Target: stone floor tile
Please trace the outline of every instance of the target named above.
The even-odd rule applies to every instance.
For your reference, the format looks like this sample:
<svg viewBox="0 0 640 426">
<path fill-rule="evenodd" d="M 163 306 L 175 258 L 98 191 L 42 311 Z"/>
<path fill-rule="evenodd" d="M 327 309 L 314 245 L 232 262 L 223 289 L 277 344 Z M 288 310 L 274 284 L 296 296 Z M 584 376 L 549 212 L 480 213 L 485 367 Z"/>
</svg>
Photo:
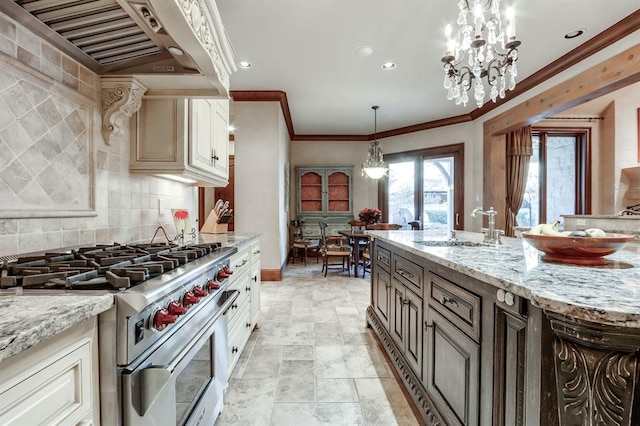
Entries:
<svg viewBox="0 0 640 426">
<path fill-rule="evenodd" d="M 242 376 L 244 378 L 260 378 L 264 379 L 277 378 L 279 374 L 280 365 L 282 360 L 283 346 L 261 345 L 256 349 L 254 350 L 248 361 L 244 372 Z"/>
<path fill-rule="evenodd" d="M 289 346 L 284 346 L 283 351 L 283 360 L 314 360 L 314 346 L 310 345 L 291 345 Z"/>
<path fill-rule="evenodd" d="M 366 425 L 360 404 L 353 403 L 277 403 L 274 406 L 271 422 L 272 426 L 296 425 L 309 426 L 327 425 L 334 426 L 351 426 Z"/>
<path fill-rule="evenodd" d="M 231 380 L 227 389 L 225 396 L 225 403 L 222 411 L 215 423 L 216 426 L 228 425 L 241 426 L 264 426 L 269 425 L 272 414 L 276 392 L 277 383 L 277 379 L 240 379 L 236 380 Z"/>
<path fill-rule="evenodd" d="M 363 345 L 334 345 L 332 346 L 316 346 L 315 362 L 316 376 L 323 378 L 346 378 L 379 377 L 389 377 L 389 373 L 379 349 Z"/>
<path fill-rule="evenodd" d="M 354 379 L 328 379 L 318 378 L 316 381 L 316 398 L 318 402 L 359 402 L 358 396 L 355 384 Z"/>
<path fill-rule="evenodd" d="M 393 378 L 373 378 L 371 379 L 355 379 L 355 383 L 366 421 L 367 425 L 383 426 L 400 425 L 417 425 L 419 424 L 397 381 Z"/>
</svg>

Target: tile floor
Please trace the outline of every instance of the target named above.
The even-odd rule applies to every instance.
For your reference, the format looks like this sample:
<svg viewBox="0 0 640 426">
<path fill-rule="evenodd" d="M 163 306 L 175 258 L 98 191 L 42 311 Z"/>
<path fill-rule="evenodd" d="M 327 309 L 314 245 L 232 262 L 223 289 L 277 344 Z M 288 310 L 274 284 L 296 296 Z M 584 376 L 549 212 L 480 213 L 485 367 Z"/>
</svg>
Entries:
<svg viewBox="0 0 640 426">
<path fill-rule="evenodd" d="M 371 330 L 366 327 L 365 312 L 370 300 L 370 279 L 354 278 L 331 270 L 326 278 L 321 273 L 321 265 L 312 262 L 307 266 L 289 265 L 281 282 L 262 282 L 260 328 L 254 331 L 232 375 L 226 395 L 224 408 L 216 422 L 215 426 L 238 425 L 308 426 L 321 425 L 375 425 L 384 426 L 421 424 L 415 416 Z"/>
</svg>

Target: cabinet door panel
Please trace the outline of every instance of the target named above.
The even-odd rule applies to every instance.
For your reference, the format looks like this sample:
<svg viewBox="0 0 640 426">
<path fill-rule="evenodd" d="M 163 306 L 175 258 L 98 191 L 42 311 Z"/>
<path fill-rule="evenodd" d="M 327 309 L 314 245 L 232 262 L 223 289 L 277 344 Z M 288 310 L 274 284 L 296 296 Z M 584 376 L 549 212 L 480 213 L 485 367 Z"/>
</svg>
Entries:
<svg viewBox="0 0 640 426">
<path fill-rule="evenodd" d="M 213 129 L 213 173 L 226 179 L 229 173 L 229 141 L 228 118 L 228 100 L 214 100 Z"/>
<path fill-rule="evenodd" d="M 479 386 L 480 376 L 479 365 L 480 347 L 471 339 L 433 309 L 428 310 L 428 322 L 430 330 L 428 338 L 428 354 L 426 362 L 427 368 L 426 374 L 427 378 L 426 388 L 430 396 L 439 408 L 447 424 L 454 425 L 478 425 L 480 390 Z"/>
<path fill-rule="evenodd" d="M 405 354 L 407 359 L 417 376 L 422 379 L 422 354 L 424 342 L 423 337 L 423 300 L 409 290 L 405 290 L 404 308 L 407 316 L 406 321 L 407 330 L 406 331 L 406 339 Z"/>
<path fill-rule="evenodd" d="M 496 326 L 494 366 L 494 419 L 493 424 L 497 426 L 506 425 L 524 425 L 525 391 L 526 385 L 524 381 L 526 364 L 526 320 L 496 307 Z"/>
<path fill-rule="evenodd" d="M 391 293 L 391 284 L 389 272 L 382 271 L 378 268 L 375 268 L 373 283 L 374 281 L 374 305 L 379 318 L 388 330 L 389 324 L 390 299 Z"/>
<path fill-rule="evenodd" d="M 190 104 L 191 124 L 189 138 L 191 139 L 190 150 L 190 163 L 192 166 L 208 172 L 213 172 L 213 160 L 212 156 L 213 152 L 213 135 L 214 105 L 213 100 L 207 99 L 191 99 Z"/>
<path fill-rule="evenodd" d="M 398 346 L 400 348 L 404 348 L 404 313 L 403 311 L 404 289 L 403 285 L 392 280 L 392 290 L 393 294 L 390 330 L 392 337 Z"/>
</svg>

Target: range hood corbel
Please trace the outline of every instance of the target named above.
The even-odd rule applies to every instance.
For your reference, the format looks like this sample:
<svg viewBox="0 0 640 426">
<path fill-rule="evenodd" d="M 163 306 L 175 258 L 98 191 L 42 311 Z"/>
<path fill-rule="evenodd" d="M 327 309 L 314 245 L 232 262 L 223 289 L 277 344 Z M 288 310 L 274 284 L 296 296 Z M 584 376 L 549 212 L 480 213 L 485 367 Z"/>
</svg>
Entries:
<svg viewBox="0 0 640 426">
<path fill-rule="evenodd" d="M 112 141 L 120 140 L 123 136 L 123 132 L 120 126 L 122 116 L 129 118 L 140 109 L 143 95 L 148 89 L 134 77 L 120 76 L 115 77 L 101 77 L 102 93 L 102 108 L 103 118 L 102 133 L 104 140 L 107 145 L 111 145 Z"/>
</svg>

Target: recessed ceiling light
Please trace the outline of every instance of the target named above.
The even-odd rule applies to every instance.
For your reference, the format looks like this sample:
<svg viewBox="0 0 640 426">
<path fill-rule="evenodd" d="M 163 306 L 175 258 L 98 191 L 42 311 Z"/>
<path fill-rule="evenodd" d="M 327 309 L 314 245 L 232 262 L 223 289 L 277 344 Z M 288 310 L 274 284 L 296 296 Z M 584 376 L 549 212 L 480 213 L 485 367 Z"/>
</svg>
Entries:
<svg viewBox="0 0 640 426">
<path fill-rule="evenodd" d="M 572 39 L 580 36 L 584 34 L 586 30 L 582 29 L 578 29 L 567 33 L 564 36 L 565 39 Z"/>
<path fill-rule="evenodd" d="M 238 65 L 240 68 L 247 69 L 252 67 L 252 64 L 250 62 L 246 61 L 242 61 L 238 63 Z"/>
<path fill-rule="evenodd" d="M 184 52 L 181 48 L 174 46 L 170 46 L 166 49 L 168 49 L 168 51 L 174 55 L 180 56 L 184 54 Z"/>
<path fill-rule="evenodd" d="M 393 62 L 386 62 L 381 65 L 381 68 L 384 70 L 392 70 L 396 68 L 397 66 L 397 64 Z"/>
<path fill-rule="evenodd" d="M 357 57 L 366 57 L 372 54 L 373 50 L 370 46 L 360 46 L 355 48 L 352 52 L 353 55 Z"/>
</svg>

